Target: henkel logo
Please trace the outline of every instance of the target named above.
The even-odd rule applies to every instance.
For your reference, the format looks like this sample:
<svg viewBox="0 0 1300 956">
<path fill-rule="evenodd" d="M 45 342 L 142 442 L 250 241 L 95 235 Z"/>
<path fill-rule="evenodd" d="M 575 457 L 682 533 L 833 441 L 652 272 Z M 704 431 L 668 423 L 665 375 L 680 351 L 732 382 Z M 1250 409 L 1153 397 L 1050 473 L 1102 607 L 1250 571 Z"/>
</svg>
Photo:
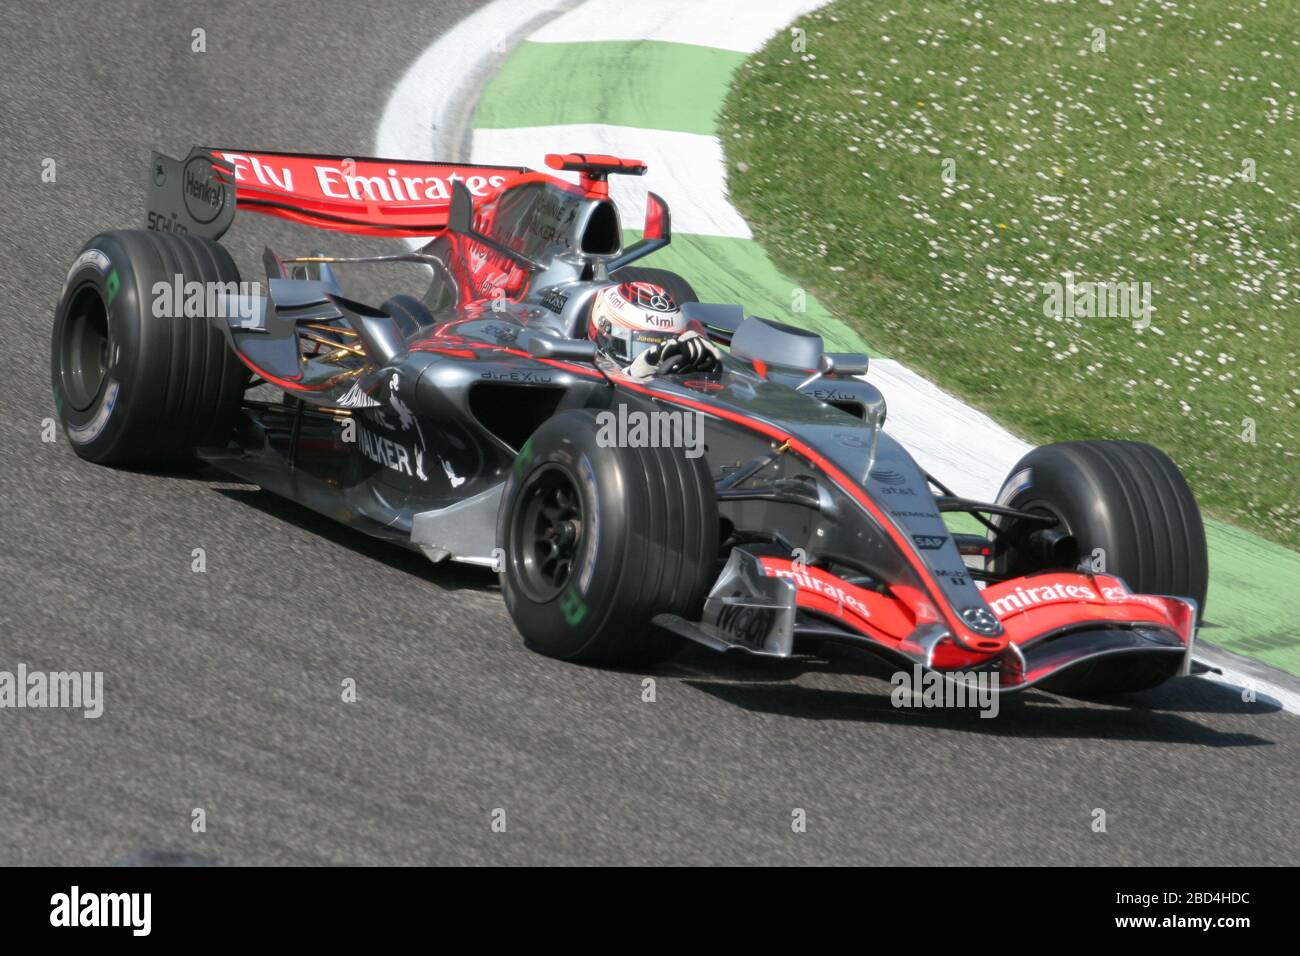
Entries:
<svg viewBox="0 0 1300 956">
<path fill-rule="evenodd" d="M 183 193 L 185 205 L 188 213 L 194 221 L 204 224 L 212 222 L 221 212 L 225 204 L 225 186 L 214 174 L 214 167 L 211 161 L 202 156 L 191 158 L 184 167 L 183 176 Z"/>
</svg>

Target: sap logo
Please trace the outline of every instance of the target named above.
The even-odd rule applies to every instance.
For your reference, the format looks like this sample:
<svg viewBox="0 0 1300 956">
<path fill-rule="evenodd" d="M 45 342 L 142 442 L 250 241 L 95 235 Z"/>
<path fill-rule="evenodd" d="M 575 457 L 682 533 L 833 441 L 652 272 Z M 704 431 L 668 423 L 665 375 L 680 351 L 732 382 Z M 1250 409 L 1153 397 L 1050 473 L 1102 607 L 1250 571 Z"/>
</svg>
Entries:
<svg viewBox="0 0 1300 956">
<path fill-rule="evenodd" d="M 948 539 L 946 536 L 934 535 L 913 535 L 913 539 L 917 547 L 924 550 L 936 550 L 942 548 L 945 543 Z"/>
</svg>

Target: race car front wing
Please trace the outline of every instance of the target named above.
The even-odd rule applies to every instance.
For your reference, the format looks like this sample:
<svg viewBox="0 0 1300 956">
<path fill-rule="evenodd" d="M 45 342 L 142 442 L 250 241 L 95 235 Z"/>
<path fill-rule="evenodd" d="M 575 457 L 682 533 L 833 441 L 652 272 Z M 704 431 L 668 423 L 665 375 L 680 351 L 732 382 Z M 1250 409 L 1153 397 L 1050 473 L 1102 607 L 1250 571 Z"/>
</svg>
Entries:
<svg viewBox="0 0 1300 956">
<path fill-rule="evenodd" d="M 700 622 L 666 614 L 655 617 L 656 624 L 717 652 L 737 651 L 761 657 L 792 657 L 800 640 L 815 640 L 859 647 L 909 670 L 914 666 L 957 678 L 973 672 L 996 671 L 999 692 L 1019 691 L 1077 668 L 1155 665 L 1173 674 L 1189 674 L 1197 620 L 1197 604 L 1186 598 L 1133 594 L 1120 578 L 1106 575 L 1052 572 L 989 585 L 983 593 L 1011 639 L 1003 650 L 987 655 L 974 654 L 957 644 L 940 621 L 917 621 L 906 605 L 883 589 L 869 589 L 819 568 L 759 555 L 741 547 L 734 549 L 706 601 Z"/>
</svg>

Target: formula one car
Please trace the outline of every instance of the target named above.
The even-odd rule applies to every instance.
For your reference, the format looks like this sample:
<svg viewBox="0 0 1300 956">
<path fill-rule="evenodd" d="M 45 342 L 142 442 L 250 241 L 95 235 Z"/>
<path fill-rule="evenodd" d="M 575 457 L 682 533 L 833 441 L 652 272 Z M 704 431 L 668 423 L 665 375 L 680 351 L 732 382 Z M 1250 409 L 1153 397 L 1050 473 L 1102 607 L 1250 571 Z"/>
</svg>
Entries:
<svg viewBox="0 0 1300 956">
<path fill-rule="evenodd" d="M 1137 690 L 1187 671 L 1208 581 L 1205 539 L 1197 503 L 1175 464 L 1153 446 L 1119 441 L 1064 442 L 1035 449 L 1016 466 L 993 503 L 961 499 L 928 473 L 885 431 L 886 401 L 869 380 L 866 355 L 827 352 L 820 336 L 722 304 L 702 304 L 682 276 L 631 265 L 671 241 L 669 207 L 650 192 L 641 237 L 626 247 L 608 177 L 646 172 L 638 161 L 600 155 L 549 155 L 547 166 L 577 179 L 520 168 L 195 148 L 184 161 L 153 154 L 147 230 L 105 231 L 88 242 L 66 276 L 52 335 L 54 401 L 75 453 L 98 464 L 156 467 L 194 457 L 369 534 L 444 560 L 495 567 L 511 617 L 530 648 L 566 660 L 646 664 L 671 656 L 686 639 L 716 650 L 783 658 L 830 642 L 861 647 L 903 667 L 954 676 L 989 672 L 1002 692 L 1037 685 L 1080 695 Z M 358 234 L 413 239 L 404 250 L 363 257 L 265 255 L 266 285 L 245 286 L 220 239 L 238 209 Z M 348 295 L 335 272 L 347 264 L 414 262 L 428 290 L 371 305 Z M 975 516 L 983 533 L 954 533 L 944 519 L 954 511 Z"/>
</svg>

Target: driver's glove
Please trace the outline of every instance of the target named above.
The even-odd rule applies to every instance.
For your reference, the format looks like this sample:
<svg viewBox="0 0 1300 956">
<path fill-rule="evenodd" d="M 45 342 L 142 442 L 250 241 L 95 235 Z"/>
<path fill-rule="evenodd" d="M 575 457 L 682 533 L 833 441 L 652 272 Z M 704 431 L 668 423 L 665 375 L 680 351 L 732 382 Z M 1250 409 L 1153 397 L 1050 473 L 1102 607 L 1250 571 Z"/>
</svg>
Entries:
<svg viewBox="0 0 1300 956">
<path fill-rule="evenodd" d="M 627 369 L 630 377 L 643 380 L 659 375 L 695 373 L 712 371 L 720 365 L 721 351 L 698 331 L 690 330 L 667 342 L 651 347 L 640 354 Z"/>
</svg>

